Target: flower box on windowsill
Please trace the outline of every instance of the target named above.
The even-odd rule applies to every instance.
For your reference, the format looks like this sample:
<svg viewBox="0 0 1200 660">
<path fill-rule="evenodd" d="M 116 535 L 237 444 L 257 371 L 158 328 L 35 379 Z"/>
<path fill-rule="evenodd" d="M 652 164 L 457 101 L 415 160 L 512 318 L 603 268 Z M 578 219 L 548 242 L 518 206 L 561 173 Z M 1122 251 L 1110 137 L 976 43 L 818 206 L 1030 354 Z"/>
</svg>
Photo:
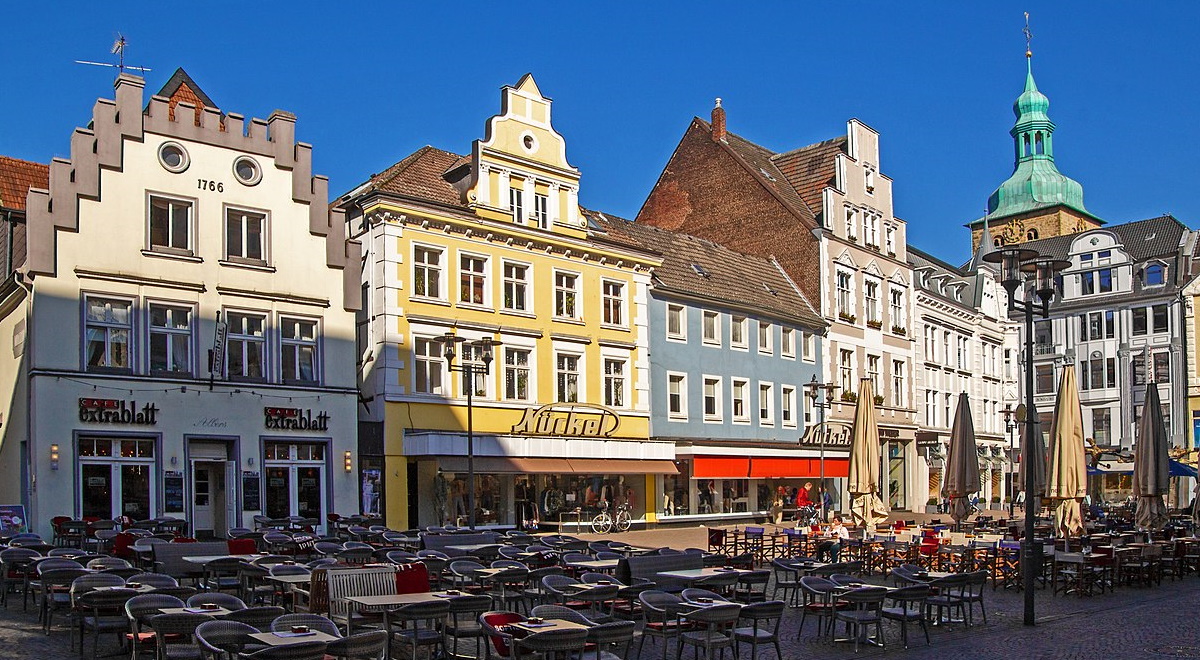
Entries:
<svg viewBox="0 0 1200 660">
<path fill-rule="evenodd" d="M 883 395 L 876 394 L 872 397 L 876 406 L 884 404 L 884 399 Z"/>
<path fill-rule="evenodd" d="M 866 323 L 869 328 L 876 329 L 880 329 L 882 326 L 882 321 L 876 321 L 868 320 Z"/>
<path fill-rule="evenodd" d="M 849 392 L 843 391 L 840 396 L 841 401 L 851 403 L 857 402 L 857 394 L 853 392 Z"/>
<path fill-rule="evenodd" d="M 906 335 L 906 329 L 902 326 L 898 326 L 894 325 L 891 329 L 892 333 L 894 334 L 903 336 Z"/>
<path fill-rule="evenodd" d="M 843 312 L 839 312 L 839 319 L 844 322 L 854 324 L 858 318 L 854 315 Z"/>
</svg>

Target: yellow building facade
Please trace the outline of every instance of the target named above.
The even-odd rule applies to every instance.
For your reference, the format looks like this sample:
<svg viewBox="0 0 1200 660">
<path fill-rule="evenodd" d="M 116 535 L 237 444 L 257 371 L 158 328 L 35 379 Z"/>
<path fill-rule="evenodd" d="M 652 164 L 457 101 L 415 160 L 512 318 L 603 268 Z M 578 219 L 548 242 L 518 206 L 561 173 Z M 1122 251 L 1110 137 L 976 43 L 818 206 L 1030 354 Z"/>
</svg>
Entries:
<svg viewBox="0 0 1200 660">
<path fill-rule="evenodd" d="M 426 146 L 342 197 L 353 232 L 364 242 L 364 312 L 360 315 L 358 337 L 362 388 L 360 451 L 366 466 L 361 476 L 365 511 L 375 506 L 393 528 L 466 523 L 470 492 L 474 488 L 477 525 L 546 528 L 587 519 L 603 505 L 630 503 L 636 519 L 644 516 L 653 475 L 674 470 L 672 443 L 650 442 L 646 298 L 655 255 L 603 233 L 590 224 L 578 201 L 580 173 L 567 162 L 565 141 L 550 124 L 551 103 L 528 74 L 516 85 L 502 88 L 500 113 L 487 120 L 484 137 L 464 156 Z M 446 358 L 446 333 L 456 337 L 453 361 Z M 483 354 L 482 343 L 491 342 L 489 362 Z M 475 481 L 469 484 L 468 465 L 474 462 Z M 461 374 L 463 364 L 478 373 Z"/>
</svg>

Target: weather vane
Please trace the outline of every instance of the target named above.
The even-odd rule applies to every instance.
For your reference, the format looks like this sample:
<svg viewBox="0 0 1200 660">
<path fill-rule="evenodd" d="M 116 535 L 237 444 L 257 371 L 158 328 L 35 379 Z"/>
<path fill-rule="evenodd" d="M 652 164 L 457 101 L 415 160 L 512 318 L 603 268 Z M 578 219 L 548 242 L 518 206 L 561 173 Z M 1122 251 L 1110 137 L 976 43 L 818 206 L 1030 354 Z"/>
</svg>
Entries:
<svg viewBox="0 0 1200 660">
<path fill-rule="evenodd" d="M 1029 13 L 1024 11 L 1025 25 L 1023 31 L 1026 41 L 1027 46 L 1026 53 L 1027 58 L 1032 56 L 1031 43 L 1033 36 L 1029 26 Z"/>
<path fill-rule="evenodd" d="M 111 53 L 118 56 L 118 60 L 117 64 L 100 62 L 75 60 L 76 63 L 117 68 L 119 73 L 123 73 L 125 69 L 130 69 L 145 72 L 152 70 L 146 67 L 127 65 L 124 62 L 124 54 L 128 43 L 126 39 L 122 34 L 118 33 L 117 38 L 111 48 Z"/>
</svg>

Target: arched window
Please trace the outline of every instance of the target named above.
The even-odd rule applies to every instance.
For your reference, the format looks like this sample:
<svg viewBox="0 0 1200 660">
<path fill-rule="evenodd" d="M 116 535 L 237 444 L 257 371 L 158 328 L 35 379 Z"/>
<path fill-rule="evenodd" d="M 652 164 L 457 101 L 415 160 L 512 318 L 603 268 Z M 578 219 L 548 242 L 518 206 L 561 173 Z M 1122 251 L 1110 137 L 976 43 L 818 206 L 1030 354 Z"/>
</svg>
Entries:
<svg viewBox="0 0 1200 660">
<path fill-rule="evenodd" d="M 1159 286 L 1165 284 L 1165 268 L 1160 264 L 1151 264 L 1146 267 L 1144 273 L 1144 286 Z"/>
<path fill-rule="evenodd" d="M 1039 155 L 1044 154 L 1044 146 L 1043 133 L 1039 131 L 1035 135 L 1035 153 Z"/>
<path fill-rule="evenodd" d="M 1021 156 L 1026 156 L 1030 155 L 1031 151 L 1031 143 L 1029 134 L 1026 132 L 1023 136 L 1023 148 Z"/>
<path fill-rule="evenodd" d="M 999 237 L 997 237 L 993 239 L 993 244 L 995 247 L 999 247 L 1003 246 L 1003 239 Z"/>
<path fill-rule="evenodd" d="M 1037 240 L 1039 237 L 1038 231 L 1035 229 L 1029 229 L 1026 234 L 1026 240 Z"/>
</svg>

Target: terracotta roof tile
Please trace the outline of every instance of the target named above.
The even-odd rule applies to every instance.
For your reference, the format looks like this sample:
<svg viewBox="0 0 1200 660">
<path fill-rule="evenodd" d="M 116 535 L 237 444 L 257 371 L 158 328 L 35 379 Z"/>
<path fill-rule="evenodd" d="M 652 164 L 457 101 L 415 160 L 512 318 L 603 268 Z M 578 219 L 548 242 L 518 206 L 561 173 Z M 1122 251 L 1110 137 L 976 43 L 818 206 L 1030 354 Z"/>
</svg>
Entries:
<svg viewBox="0 0 1200 660">
<path fill-rule="evenodd" d="M 825 187 L 834 185 L 837 154 L 847 153 L 847 138 L 843 136 L 776 155 L 771 159 L 791 186 L 810 208 L 818 209 L 822 207 L 822 191 Z"/>
<path fill-rule="evenodd" d="M 661 255 L 664 263 L 654 269 L 655 288 L 709 300 L 737 307 L 758 310 L 771 317 L 786 319 L 808 328 L 825 328 L 825 323 L 774 260 L 740 253 L 713 242 L 693 236 L 623 219 L 593 211 L 585 211 L 593 225 L 613 240 L 632 243 Z"/>
<path fill-rule="evenodd" d="M 387 169 L 382 173 L 372 176 L 367 186 L 358 192 L 380 191 L 461 208 L 467 208 L 459 192 L 445 176 L 452 169 L 463 161 L 465 157 L 429 146 L 425 146 Z"/>
<path fill-rule="evenodd" d="M 37 163 L 4 156 L 0 156 L 0 208 L 22 211 L 26 210 L 26 194 L 31 187 L 45 189 L 49 188 L 49 168 L 48 164 Z"/>
</svg>

